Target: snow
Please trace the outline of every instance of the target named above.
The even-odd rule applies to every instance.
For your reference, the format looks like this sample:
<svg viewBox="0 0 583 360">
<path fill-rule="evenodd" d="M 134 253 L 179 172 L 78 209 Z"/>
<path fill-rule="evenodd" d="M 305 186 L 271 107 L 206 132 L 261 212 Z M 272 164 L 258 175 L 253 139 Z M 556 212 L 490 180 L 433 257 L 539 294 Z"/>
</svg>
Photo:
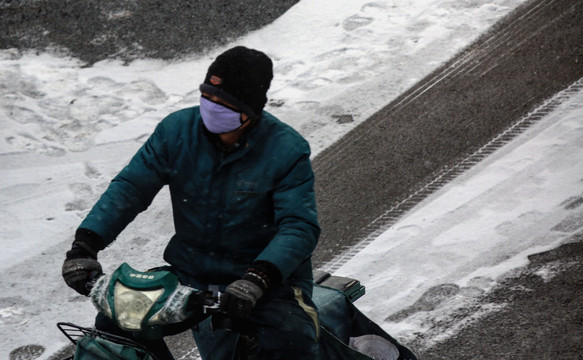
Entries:
<svg viewBox="0 0 583 360">
<path fill-rule="evenodd" d="M 453 310 L 492 288 L 503 275 L 528 263 L 528 255 L 552 249 L 565 242 L 573 235 L 583 229 L 583 209 L 578 205 L 583 197 L 583 78 L 555 98 L 563 97 L 562 104 L 520 136 L 432 195 L 370 243 L 335 273 L 339 275 L 355 277 L 365 284 L 370 295 L 358 300 L 358 307 L 391 334 L 403 340 L 423 331 L 429 319 L 453 314 Z M 431 290 L 455 287 L 456 297 L 444 303 L 439 298 L 426 300 L 435 301 L 436 311 L 432 313 L 430 308 L 414 311 L 405 321 L 395 322 L 390 318 L 423 297 L 431 296 Z M 538 274 L 545 280 L 552 276 L 550 272 Z"/>
<path fill-rule="evenodd" d="M 263 50 L 274 60 L 275 75 L 267 109 L 302 133 L 310 141 L 314 156 L 460 51 L 524 0 L 421 0 L 409 1 L 303 0 L 273 23 L 209 54 L 197 54 L 183 61 L 138 60 L 126 66 L 116 61 L 102 61 L 88 68 L 75 59 L 43 53 L 20 55 L 16 50 L 0 50 L 0 204 L 0 236 L 4 245 L 0 257 L 0 284 L 4 290 L 0 300 L 0 359 L 8 359 L 10 351 L 22 345 L 37 344 L 46 347 L 42 360 L 68 343 L 55 327 L 57 320 L 90 325 L 95 312 L 87 300 L 66 287 L 59 270 L 77 226 L 111 180 L 165 115 L 180 108 L 198 104 L 198 88 L 212 59 L 227 48 L 238 44 Z M 562 104 L 526 132 L 414 208 L 340 268 L 337 274 L 359 278 L 368 292 L 356 305 L 398 339 L 407 339 L 424 330 L 427 318 L 443 316 L 494 285 L 500 275 L 525 264 L 527 255 L 555 247 L 581 228 L 582 209 L 566 205 L 582 197 L 583 164 L 583 92 L 574 90 L 563 96 Z M 164 190 L 145 213 L 141 214 L 99 258 L 107 272 L 123 261 L 142 269 L 161 264 L 161 253 L 172 231 L 168 194 Z M 409 317 L 392 316 L 411 308 L 419 298 L 447 285 L 460 290 L 445 303 L 434 304 L 438 311 L 413 311 Z M 336 116 L 351 115 L 354 121 L 338 124 Z"/>
</svg>

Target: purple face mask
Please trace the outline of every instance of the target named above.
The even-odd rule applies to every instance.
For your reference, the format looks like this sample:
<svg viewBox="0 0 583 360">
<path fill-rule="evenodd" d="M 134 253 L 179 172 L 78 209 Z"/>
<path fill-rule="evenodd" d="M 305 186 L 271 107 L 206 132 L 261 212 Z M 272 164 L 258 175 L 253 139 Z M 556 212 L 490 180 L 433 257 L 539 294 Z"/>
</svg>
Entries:
<svg viewBox="0 0 583 360">
<path fill-rule="evenodd" d="M 235 130 L 242 126 L 243 122 L 242 121 L 241 112 L 238 112 L 218 103 L 216 103 L 204 97 L 200 97 L 200 111 L 203 122 L 206 127 L 211 133 L 220 134 L 227 133 Z"/>
</svg>

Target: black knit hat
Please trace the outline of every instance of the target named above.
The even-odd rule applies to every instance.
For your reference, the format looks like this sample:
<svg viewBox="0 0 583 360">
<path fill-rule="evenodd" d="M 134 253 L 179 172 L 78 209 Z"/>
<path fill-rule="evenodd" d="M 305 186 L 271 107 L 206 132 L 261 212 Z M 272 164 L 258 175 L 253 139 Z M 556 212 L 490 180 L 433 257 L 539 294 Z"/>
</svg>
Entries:
<svg viewBox="0 0 583 360">
<path fill-rule="evenodd" d="M 224 52 L 216 58 L 209 68 L 203 84 L 199 85 L 201 91 L 216 96 L 240 109 L 246 114 L 252 118 L 258 119 L 267 101 L 266 95 L 273 77 L 273 65 L 271 59 L 262 52 L 241 46 L 237 46 Z"/>
</svg>

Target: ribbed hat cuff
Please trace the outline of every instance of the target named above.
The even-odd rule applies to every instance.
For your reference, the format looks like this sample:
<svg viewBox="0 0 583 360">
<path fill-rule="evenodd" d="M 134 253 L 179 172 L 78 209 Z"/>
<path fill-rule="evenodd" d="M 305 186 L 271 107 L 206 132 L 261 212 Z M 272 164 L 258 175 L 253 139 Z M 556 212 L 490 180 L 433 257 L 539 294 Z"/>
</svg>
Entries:
<svg viewBox="0 0 583 360">
<path fill-rule="evenodd" d="M 221 89 L 209 84 L 204 83 L 199 86 L 200 91 L 208 94 L 216 96 L 228 103 L 239 109 L 248 116 L 253 119 L 258 119 L 259 115 L 254 112 L 251 108 L 234 97 L 228 93 Z"/>
</svg>

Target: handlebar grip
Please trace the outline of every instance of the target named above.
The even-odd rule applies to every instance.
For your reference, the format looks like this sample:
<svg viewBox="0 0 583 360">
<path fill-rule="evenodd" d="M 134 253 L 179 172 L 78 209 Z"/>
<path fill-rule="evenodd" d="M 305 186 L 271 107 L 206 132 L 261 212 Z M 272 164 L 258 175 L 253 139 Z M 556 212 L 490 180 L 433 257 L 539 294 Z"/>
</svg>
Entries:
<svg viewBox="0 0 583 360">
<path fill-rule="evenodd" d="M 102 272 L 98 271 L 92 271 L 89 275 L 89 279 L 90 279 L 85 285 L 86 288 L 88 292 L 91 292 L 92 289 L 99 278 L 104 275 Z"/>
</svg>

